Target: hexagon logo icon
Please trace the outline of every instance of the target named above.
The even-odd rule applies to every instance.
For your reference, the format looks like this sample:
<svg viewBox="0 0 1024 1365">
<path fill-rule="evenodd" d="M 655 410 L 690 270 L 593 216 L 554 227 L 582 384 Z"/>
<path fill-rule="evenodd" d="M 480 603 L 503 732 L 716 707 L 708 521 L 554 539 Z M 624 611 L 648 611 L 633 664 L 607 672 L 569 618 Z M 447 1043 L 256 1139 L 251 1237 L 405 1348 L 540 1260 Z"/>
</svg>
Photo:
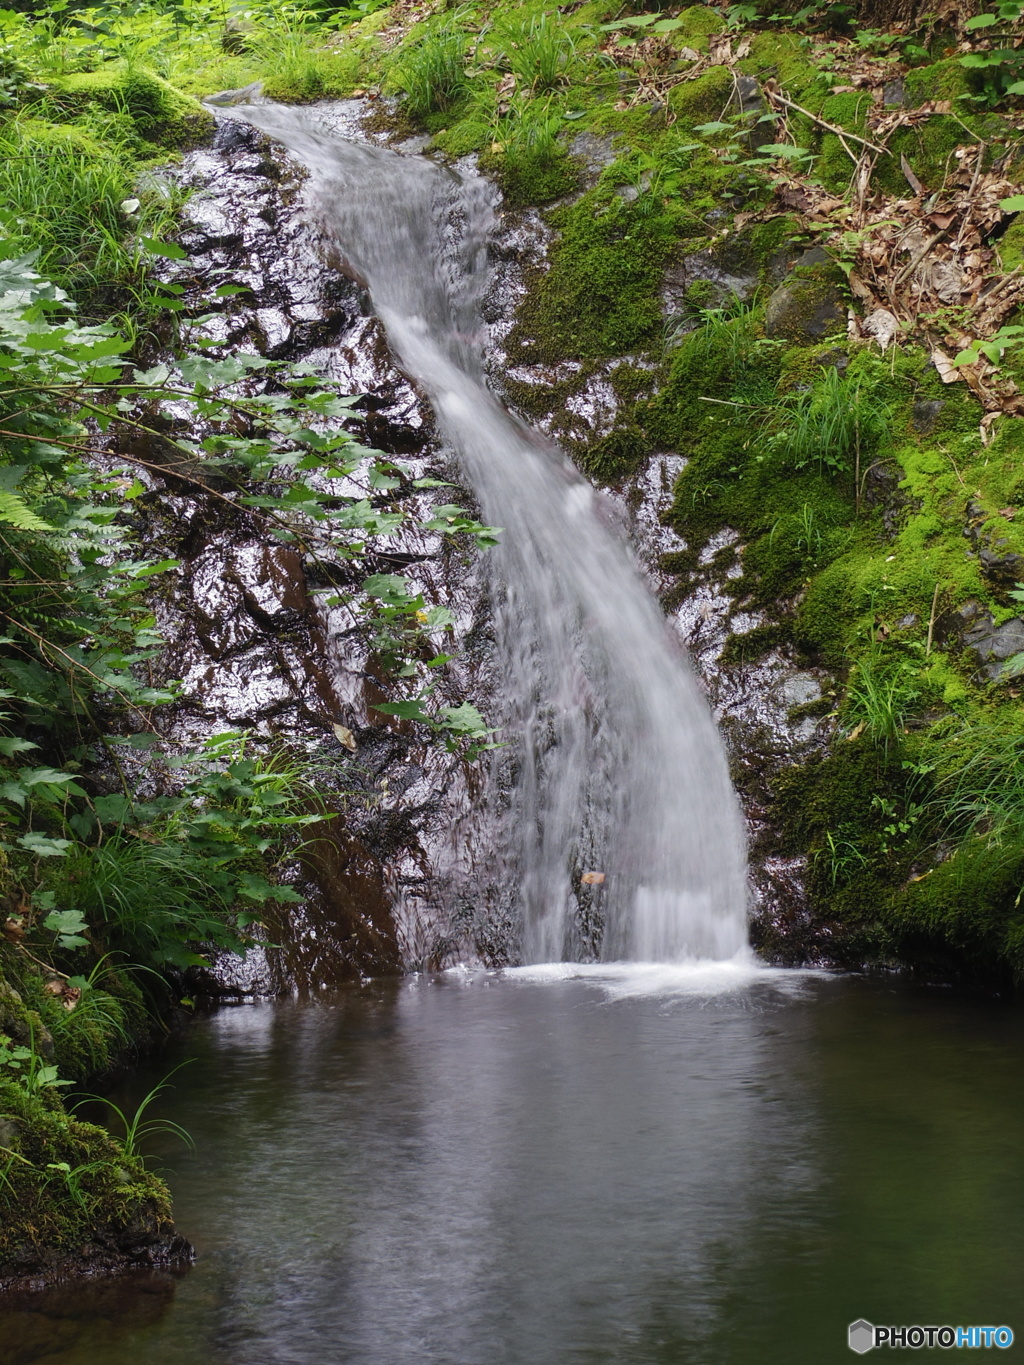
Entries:
<svg viewBox="0 0 1024 1365">
<path fill-rule="evenodd" d="M 865 1353 L 874 1348 L 874 1326 L 862 1318 L 849 1325 L 848 1332 L 848 1342 L 850 1349 L 859 1354 Z"/>
</svg>

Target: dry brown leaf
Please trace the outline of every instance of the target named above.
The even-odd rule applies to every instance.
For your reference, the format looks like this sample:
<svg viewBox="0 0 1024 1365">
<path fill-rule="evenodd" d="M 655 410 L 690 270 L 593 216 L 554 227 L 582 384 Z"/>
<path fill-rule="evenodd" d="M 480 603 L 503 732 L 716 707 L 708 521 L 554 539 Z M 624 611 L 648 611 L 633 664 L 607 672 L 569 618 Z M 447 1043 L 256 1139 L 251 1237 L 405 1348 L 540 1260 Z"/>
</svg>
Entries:
<svg viewBox="0 0 1024 1365">
<path fill-rule="evenodd" d="M 356 751 L 357 745 L 352 731 L 339 723 L 333 723 L 332 728 L 336 737 L 341 744 L 352 752 Z"/>
<path fill-rule="evenodd" d="M 900 327 L 898 319 L 888 310 L 883 308 L 877 308 L 861 322 L 861 332 L 874 339 L 879 345 L 883 353 L 888 349 L 889 345 L 893 343 L 899 333 Z"/>
<path fill-rule="evenodd" d="M 938 347 L 932 349 L 931 360 L 941 379 L 944 384 L 950 384 L 964 380 L 966 376 L 962 373 L 963 366 L 959 369 L 953 366 L 950 358 Z"/>
</svg>

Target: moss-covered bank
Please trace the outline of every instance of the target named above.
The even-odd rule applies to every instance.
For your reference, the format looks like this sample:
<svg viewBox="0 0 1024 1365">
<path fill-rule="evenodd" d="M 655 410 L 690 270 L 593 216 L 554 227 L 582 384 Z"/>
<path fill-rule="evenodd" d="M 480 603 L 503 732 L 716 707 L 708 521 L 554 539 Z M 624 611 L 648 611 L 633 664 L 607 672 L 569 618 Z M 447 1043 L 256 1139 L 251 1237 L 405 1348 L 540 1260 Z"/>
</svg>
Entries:
<svg viewBox="0 0 1024 1365">
<path fill-rule="evenodd" d="M 100 960 L 88 978 L 69 978 L 30 958 L 19 944 L 0 943 L 0 1287 L 15 1283 L 40 1283 L 89 1270 L 188 1262 L 192 1249 L 174 1230 L 166 1184 L 147 1169 L 141 1156 L 101 1127 L 80 1120 L 61 1097 L 114 1072 L 154 1040 L 154 1022 L 141 993 L 130 977 Z"/>
</svg>

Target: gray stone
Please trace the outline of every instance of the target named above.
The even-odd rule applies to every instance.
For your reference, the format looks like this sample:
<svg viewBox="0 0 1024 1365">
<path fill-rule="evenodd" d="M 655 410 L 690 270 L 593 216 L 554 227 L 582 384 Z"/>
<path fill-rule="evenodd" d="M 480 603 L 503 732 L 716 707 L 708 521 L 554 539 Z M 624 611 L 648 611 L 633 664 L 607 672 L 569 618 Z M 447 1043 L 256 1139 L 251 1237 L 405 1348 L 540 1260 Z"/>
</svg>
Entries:
<svg viewBox="0 0 1024 1365">
<path fill-rule="evenodd" d="M 594 176 L 599 175 L 604 168 L 616 160 L 611 137 L 603 137 L 587 131 L 578 134 L 570 144 L 570 153 L 582 161 L 588 173 Z"/>
<path fill-rule="evenodd" d="M 766 314 L 765 331 L 768 337 L 809 343 L 814 342 L 845 325 L 847 312 L 845 302 L 836 286 L 815 280 L 794 279 L 787 282 L 775 290 L 769 301 Z"/>
<path fill-rule="evenodd" d="M 1015 618 L 996 626 L 992 616 L 986 612 L 963 636 L 963 643 L 975 653 L 986 675 L 993 680 L 1000 676 L 1004 662 L 1024 650 L 1024 620 Z"/>
<path fill-rule="evenodd" d="M 905 83 L 902 79 L 896 78 L 886 83 L 883 87 L 883 105 L 888 108 L 903 107 L 906 103 L 907 94 Z"/>
<path fill-rule="evenodd" d="M 815 246 L 806 250 L 799 256 L 794 265 L 794 270 L 800 269 L 811 270 L 817 267 L 831 267 L 834 263 L 828 253 L 821 246 Z"/>
<path fill-rule="evenodd" d="M 934 431 L 940 416 L 946 405 L 946 400 L 932 399 L 934 400 L 920 400 L 914 403 L 912 417 L 913 425 L 916 432 L 922 435 L 929 435 Z"/>
<path fill-rule="evenodd" d="M 780 699 L 789 707 L 804 705 L 817 700 L 821 695 L 821 689 L 818 679 L 812 674 L 805 672 L 796 672 L 784 678 L 779 687 Z"/>
<path fill-rule="evenodd" d="M 1014 553 L 1002 553 L 997 545 L 983 548 L 979 551 L 979 561 L 983 574 L 995 585 L 1006 588 L 1012 588 L 1024 578 L 1024 556 Z"/>
</svg>

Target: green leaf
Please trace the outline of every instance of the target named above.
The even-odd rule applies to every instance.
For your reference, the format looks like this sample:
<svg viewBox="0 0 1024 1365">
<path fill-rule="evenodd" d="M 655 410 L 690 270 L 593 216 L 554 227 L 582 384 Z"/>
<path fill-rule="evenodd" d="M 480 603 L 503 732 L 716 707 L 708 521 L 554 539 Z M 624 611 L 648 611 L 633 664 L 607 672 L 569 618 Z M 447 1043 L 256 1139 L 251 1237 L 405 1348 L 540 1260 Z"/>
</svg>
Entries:
<svg viewBox="0 0 1024 1365">
<path fill-rule="evenodd" d="M 275 901 L 283 903 L 302 903 L 303 897 L 291 887 L 271 883 L 264 878 L 252 873 L 242 873 L 238 880 L 238 895 L 261 904 Z"/>
<path fill-rule="evenodd" d="M 1014 213 L 1024 211 L 1024 194 L 1018 194 L 1000 200 L 999 205 L 1002 210 L 1007 213 Z M 1022 87 L 1024 87 L 1024 82 L 1021 82 Z"/>
<path fill-rule="evenodd" d="M 24 809 L 28 794 L 28 789 L 20 783 L 13 781 L 6 781 L 0 784 L 0 799 L 9 801 Z"/>
<path fill-rule="evenodd" d="M 36 744 L 20 737 L 0 737 L 0 754 L 10 757 L 17 753 L 39 748 Z"/>
<path fill-rule="evenodd" d="M 790 144 L 764 144 L 757 149 L 759 154 L 774 157 L 779 157 L 791 160 L 810 159 L 814 155 L 804 148 Z"/>
<path fill-rule="evenodd" d="M 20 530 L 43 532 L 52 532 L 55 528 L 36 514 L 20 497 L 8 492 L 0 492 L 0 522 Z"/>
<path fill-rule="evenodd" d="M 998 16 L 992 12 L 975 16 L 966 22 L 965 27 L 968 31 L 973 31 L 994 25 L 998 22 Z"/>
<path fill-rule="evenodd" d="M 67 855 L 68 849 L 72 847 L 72 841 L 58 838 L 51 838 L 34 833 L 30 833 L 20 837 L 16 842 L 31 853 L 38 857 L 62 857 Z"/>
<path fill-rule="evenodd" d="M 143 246 L 154 255 L 173 260 L 189 260 L 188 254 L 181 246 L 145 236 L 140 237 Z"/>
<path fill-rule="evenodd" d="M 74 909 L 70 910 L 53 911 L 47 915 L 43 922 L 43 927 L 56 935 L 62 947 L 67 949 L 87 946 L 89 941 L 83 934 L 88 927 L 81 911 Z"/>
<path fill-rule="evenodd" d="M 374 706 L 375 710 L 403 719 L 417 720 L 433 725 L 435 719 L 424 709 L 422 697 L 408 700 L 391 703 L 381 703 Z"/>
<path fill-rule="evenodd" d="M 25 786 L 29 787 L 41 784 L 56 785 L 66 785 L 74 783 L 75 779 L 71 774 L 64 773 L 50 767 L 42 767 L 33 769 L 24 768 L 20 770 L 20 779 Z"/>
</svg>

